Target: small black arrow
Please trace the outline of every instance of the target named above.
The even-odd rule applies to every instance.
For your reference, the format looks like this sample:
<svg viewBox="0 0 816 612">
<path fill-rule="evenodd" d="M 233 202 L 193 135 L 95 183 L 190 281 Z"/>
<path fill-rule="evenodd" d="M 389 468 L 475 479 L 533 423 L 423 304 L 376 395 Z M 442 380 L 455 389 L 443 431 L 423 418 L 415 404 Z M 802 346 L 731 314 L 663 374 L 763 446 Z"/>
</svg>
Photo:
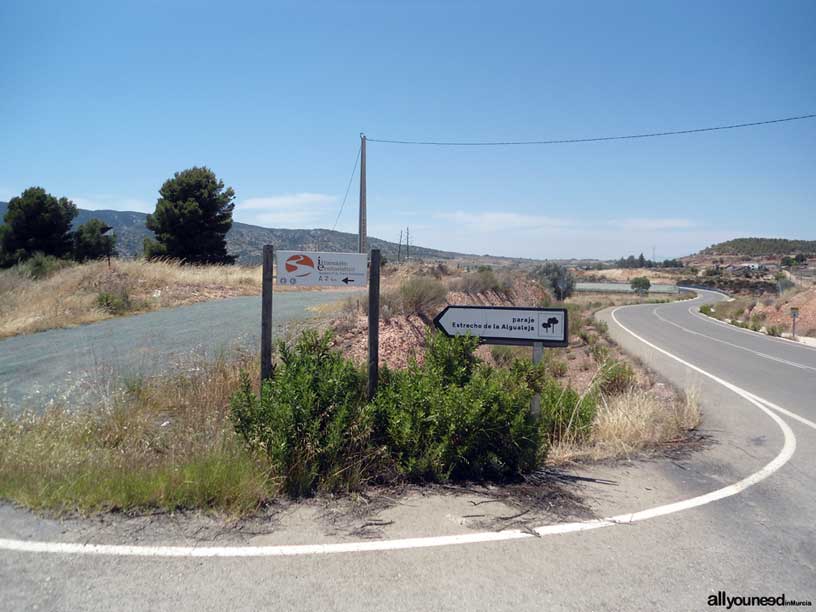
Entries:
<svg viewBox="0 0 816 612">
<path fill-rule="evenodd" d="M 342 278 L 342 283 L 343 282 L 346 284 L 356 282 L 352 279 L 350 279 L 347 277 L 343 279 Z"/>
</svg>

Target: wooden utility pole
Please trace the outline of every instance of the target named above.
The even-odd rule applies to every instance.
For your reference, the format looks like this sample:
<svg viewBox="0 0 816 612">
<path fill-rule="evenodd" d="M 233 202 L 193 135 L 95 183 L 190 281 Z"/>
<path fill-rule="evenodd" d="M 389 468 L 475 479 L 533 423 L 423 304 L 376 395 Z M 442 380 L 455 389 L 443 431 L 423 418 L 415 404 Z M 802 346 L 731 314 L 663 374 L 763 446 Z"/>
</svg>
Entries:
<svg viewBox="0 0 816 612">
<path fill-rule="evenodd" d="M 261 341 L 261 358 L 260 368 L 262 381 L 271 378 L 272 372 L 272 325 L 273 303 L 273 269 L 274 245 L 264 245 L 263 250 L 262 285 Z"/>
<path fill-rule="evenodd" d="M 410 229 L 408 226 L 406 229 L 406 260 L 407 262 L 410 258 L 410 248 L 409 244 L 410 234 Z"/>
<path fill-rule="evenodd" d="M 361 142 L 360 175 L 359 215 L 359 252 L 364 254 L 367 250 L 366 240 L 367 230 L 366 201 L 366 136 L 362 133 L 360 134 Z"/>
<path fill-rule="evenodd" d="M 401 247 L 403 234 L 403 230 L 401 230 L 400 233 L 399 241 L 398 246 L 398 264 L 401 260 Z"/>
<path fill-rule="evenodd" d="M 380 284 L 381 253 L 379 249 L 371 249 L 369 281 L 368 320 L 368 374 L 367 395 L 370 402 L 376 394 L 378 383 L 379 341 L 379 318 Z"/>
</svg>

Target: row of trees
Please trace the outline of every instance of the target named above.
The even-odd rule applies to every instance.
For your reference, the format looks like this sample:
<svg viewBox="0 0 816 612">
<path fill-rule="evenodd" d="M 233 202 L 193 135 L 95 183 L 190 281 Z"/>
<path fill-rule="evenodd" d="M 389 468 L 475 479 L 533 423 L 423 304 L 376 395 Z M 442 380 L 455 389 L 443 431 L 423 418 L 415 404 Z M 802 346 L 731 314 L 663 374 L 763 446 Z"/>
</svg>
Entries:
<svg viewBox="0 0 816 612">
<path fill-rule="evenodd" d="M 637 257 L 631 255 L 625 258 L 621 258 L 615 262 L 615 267 L 622 268 L 653 268 L 657 267 L 668 268 L 679 268 L 683 267 L 683 262 L 676 259 L 666 259 L 661 262 L 650 260 L 645 258 L 643 252 Z"/>
<path fill-rule="evenodd" d="M 227 253 L 226 235 L 231 227 L 235 193 L 205 167 L 195 167 L 176 173 L 161 186 L 155 211 L 146 218 L 146 227 L 154 232 L 155 239 L 145 238 L 144 253 L 146 258 L 171 258 L 194 264 L 232 264 L 235 258 Z M 57 198 L 40 187 L 31 187 L 10 201 L 0 229 L 0 267 L 8 267 L 24 261 L 39 253 L 54 257 L 81 261 L 110 257 L 115 251 L 115 236 L 106 234 L 112 229 L 98 219 L 92 219 L 72 231 L 72 224 L 78 213 L 76 205 L 66 197 Z"/>
<path fill-rule="evenodd" d="M 800 253 L 794 256 L 786 256 L 781 259 L 781 266 L 786 267 L 791 267 L 801 265 L 807 263 L 808 258 L 804 253 Z"/>
<path fill-rule="evenodd" d="M 8 267 L 22 262 L 38 253 L 60 258 L 72 258 L 80 262 L 109 256 L 114 252 L 115 236 L 106 235 L 110 228 L 98 219 L 92 219 L 78 227 L 76 231 L 71 231 L 72 222 L 79 212 L 73 202 L 63 197 L 58 199 L 39 187 L 27 188 L 20 196 L 11 199 L 0 230 L 0 267 Z"/>
</svg>

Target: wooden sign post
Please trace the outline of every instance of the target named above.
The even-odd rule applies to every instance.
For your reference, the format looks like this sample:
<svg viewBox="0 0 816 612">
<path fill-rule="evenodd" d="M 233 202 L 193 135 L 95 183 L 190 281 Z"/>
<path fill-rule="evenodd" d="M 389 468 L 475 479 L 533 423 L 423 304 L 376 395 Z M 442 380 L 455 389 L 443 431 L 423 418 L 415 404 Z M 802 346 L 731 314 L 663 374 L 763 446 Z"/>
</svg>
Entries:
<svg viewBox="0 0 816 612">
<path fill-rule="evenodd" d="M 369 280 L 368 319 L 368 374 L 367 395 L 370 402 L 376 394 L 378 383 L 379 339 L 379 318 L 381 253 L 380 249 L 371 249 Z"/>
<path fill-rule="evenodd" d="M 260 369 L 262 382 L 270 378 L 272 374 L 272 325 L 273 303 L 273 269 L 274 245 L 264 245 L 263 251 L 261 317 L 261 358 Z"/>
</svg>

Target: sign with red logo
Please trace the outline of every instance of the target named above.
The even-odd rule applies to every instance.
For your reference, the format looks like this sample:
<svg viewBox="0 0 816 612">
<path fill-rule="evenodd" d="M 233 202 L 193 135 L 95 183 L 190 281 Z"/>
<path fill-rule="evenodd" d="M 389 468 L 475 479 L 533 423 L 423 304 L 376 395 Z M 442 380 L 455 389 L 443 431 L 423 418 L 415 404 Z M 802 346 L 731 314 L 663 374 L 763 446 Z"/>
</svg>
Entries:
<svg viewBox="0 0 816 612">
<path fill-rule="evenodd" d="M 279 285 L 298 286 L 344 286 L 351 287 L 367 285 L 367 255 L 357 253 L 339 253 L 277 250 L 277 281 Z"/>
</svg>

